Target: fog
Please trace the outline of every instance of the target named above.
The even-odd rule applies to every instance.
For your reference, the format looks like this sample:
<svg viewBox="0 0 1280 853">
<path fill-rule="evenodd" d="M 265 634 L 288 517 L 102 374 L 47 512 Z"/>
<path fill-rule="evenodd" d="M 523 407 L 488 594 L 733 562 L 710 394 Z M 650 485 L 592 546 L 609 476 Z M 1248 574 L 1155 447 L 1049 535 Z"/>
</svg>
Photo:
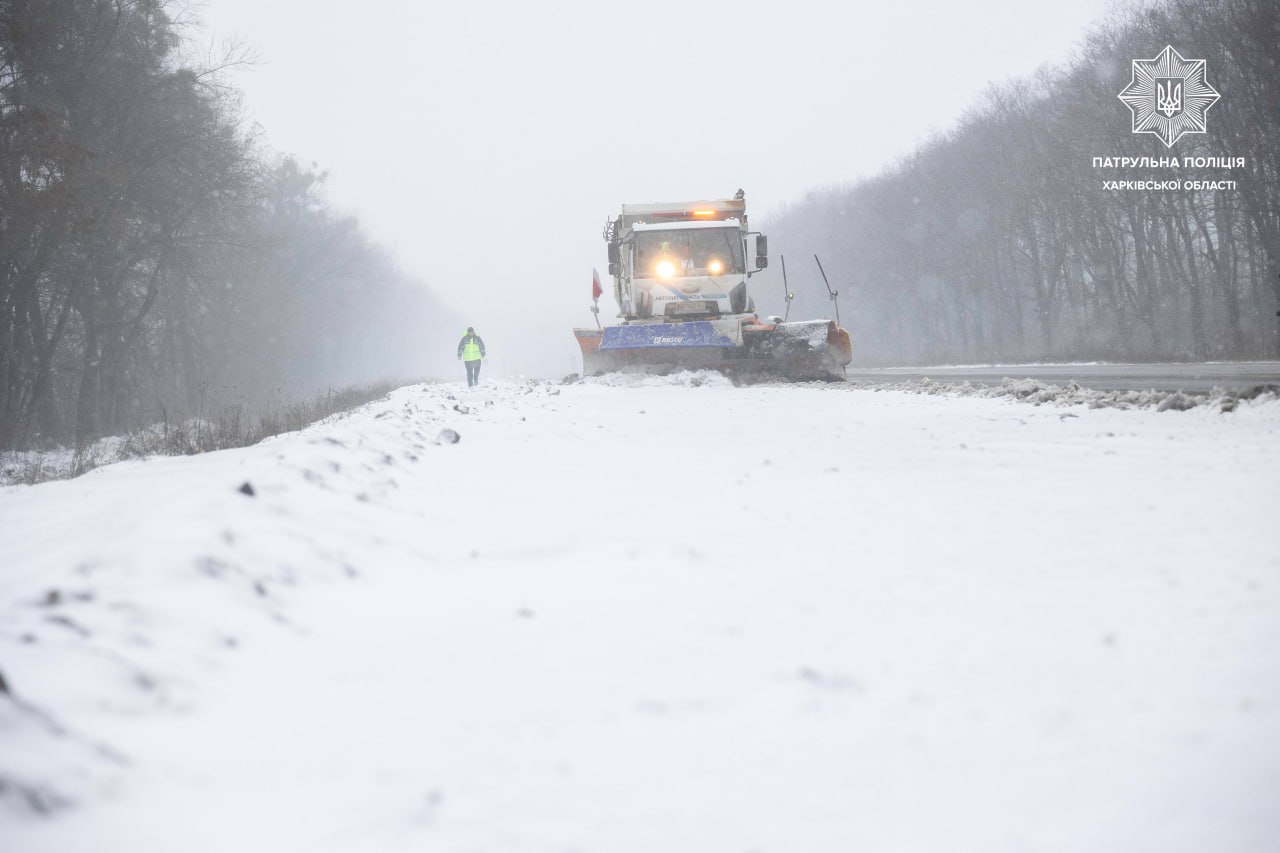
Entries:
<svg viewBox="0 0 1280 853">
<path fill-rule="evenodd" d="M 195 11 L 210 46 L 236 39 L 255 53 L 255 63 L 234 77 L 249 121 L 259 122 L 272 146 L 329 171 L 328 196 L 341 209 L 358 214 L 366 229 L 486 338 L 489 375 L 560 376 L 580 368 L 571 326 L 592 324 L 588 311 L 591 268 L 606 268 L 600 227 L 621 203 L 726 196 L 744 187 L 755 226 L 815 188 L 845 184 L 883 169 L 931 134 L 951 126 L 990 84 L 1067 59 L 1089 23 L 1108 6 L 1100 0 L 1056 4 L 911 2 L 871 6 L 822 2 L 728 2 L 615 4 L 427 4 L 371 0 L 358 7 L 322 0 L 304 6 L 258 0 L 212 0 Z M 606 319 L 616 310 L 607 294 L 601 308 Z"/>
</svg>

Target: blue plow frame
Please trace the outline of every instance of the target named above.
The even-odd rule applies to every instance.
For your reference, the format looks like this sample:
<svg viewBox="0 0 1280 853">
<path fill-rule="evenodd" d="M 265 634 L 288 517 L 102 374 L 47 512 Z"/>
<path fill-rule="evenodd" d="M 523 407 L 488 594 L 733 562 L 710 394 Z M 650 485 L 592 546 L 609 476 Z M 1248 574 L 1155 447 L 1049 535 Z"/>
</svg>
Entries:
<svg viewBox="0 0 1280 853">
<path fill-rule="evenodd" d="M 600 347 L 600 351 L 615 350 L 693 348 L 732 348 L 736 345 L 732 340 L 716 331 L 711 322 L 690 321 L 681 323 L 668 323 L 625 326 L 609 326 L 604 329 Z"/>
</svg>

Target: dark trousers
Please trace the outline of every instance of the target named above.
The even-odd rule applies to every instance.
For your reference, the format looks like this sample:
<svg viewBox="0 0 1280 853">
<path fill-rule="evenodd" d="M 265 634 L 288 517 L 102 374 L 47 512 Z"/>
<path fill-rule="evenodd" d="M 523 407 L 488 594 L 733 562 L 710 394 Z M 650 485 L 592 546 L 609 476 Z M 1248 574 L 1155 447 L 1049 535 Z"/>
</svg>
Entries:
<svg viewBox="0 0 1280 853">
<path fill-rule="evenodd" d="M 464 362 L 467 374 L 468 386 L 472 387 L 478 384 L 478 380 L 481 366 L 481 360 L 477 360 Z"/>
</svg>

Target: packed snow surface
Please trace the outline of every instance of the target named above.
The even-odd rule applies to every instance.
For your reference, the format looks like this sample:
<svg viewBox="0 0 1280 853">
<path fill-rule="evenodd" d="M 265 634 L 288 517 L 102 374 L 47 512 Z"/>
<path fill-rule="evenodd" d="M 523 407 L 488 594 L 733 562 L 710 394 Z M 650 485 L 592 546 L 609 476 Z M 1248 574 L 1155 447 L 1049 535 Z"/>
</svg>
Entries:
<svg viewBox="0 0 1280 853">
<path fill-rule="evenodd" d="M 1280 832 L 1280 403 L 1244 400 L 1233 412 L 1094 409 L 981 398 L 803 386 L 736 388 L 712 373 L 663 378 L 625 377 L 567 385 L 501 383 L 407 387 L 360 410 L 243 450 L 119 463 L 69 481 L 0 488 L 0 840 L 4 853 L 59 851 L 698 851 L 1271 851 Z"/>
</svg>

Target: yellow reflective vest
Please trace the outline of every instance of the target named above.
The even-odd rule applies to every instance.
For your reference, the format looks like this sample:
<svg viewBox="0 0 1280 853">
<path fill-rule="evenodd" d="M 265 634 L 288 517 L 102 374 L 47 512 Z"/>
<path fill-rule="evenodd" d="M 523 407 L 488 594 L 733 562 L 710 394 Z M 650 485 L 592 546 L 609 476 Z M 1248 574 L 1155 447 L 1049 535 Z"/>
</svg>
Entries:
<svg viewBox="0 0 1280 853">
<path fill-rule="evenodd" d="M 479 360 L 484 356 L 484 351 L 483 344 L 477 335 L 472 334 L 464 337 L 460 343 L 459 349 L 462 359 L 467 362 Z"/>
</svg>

